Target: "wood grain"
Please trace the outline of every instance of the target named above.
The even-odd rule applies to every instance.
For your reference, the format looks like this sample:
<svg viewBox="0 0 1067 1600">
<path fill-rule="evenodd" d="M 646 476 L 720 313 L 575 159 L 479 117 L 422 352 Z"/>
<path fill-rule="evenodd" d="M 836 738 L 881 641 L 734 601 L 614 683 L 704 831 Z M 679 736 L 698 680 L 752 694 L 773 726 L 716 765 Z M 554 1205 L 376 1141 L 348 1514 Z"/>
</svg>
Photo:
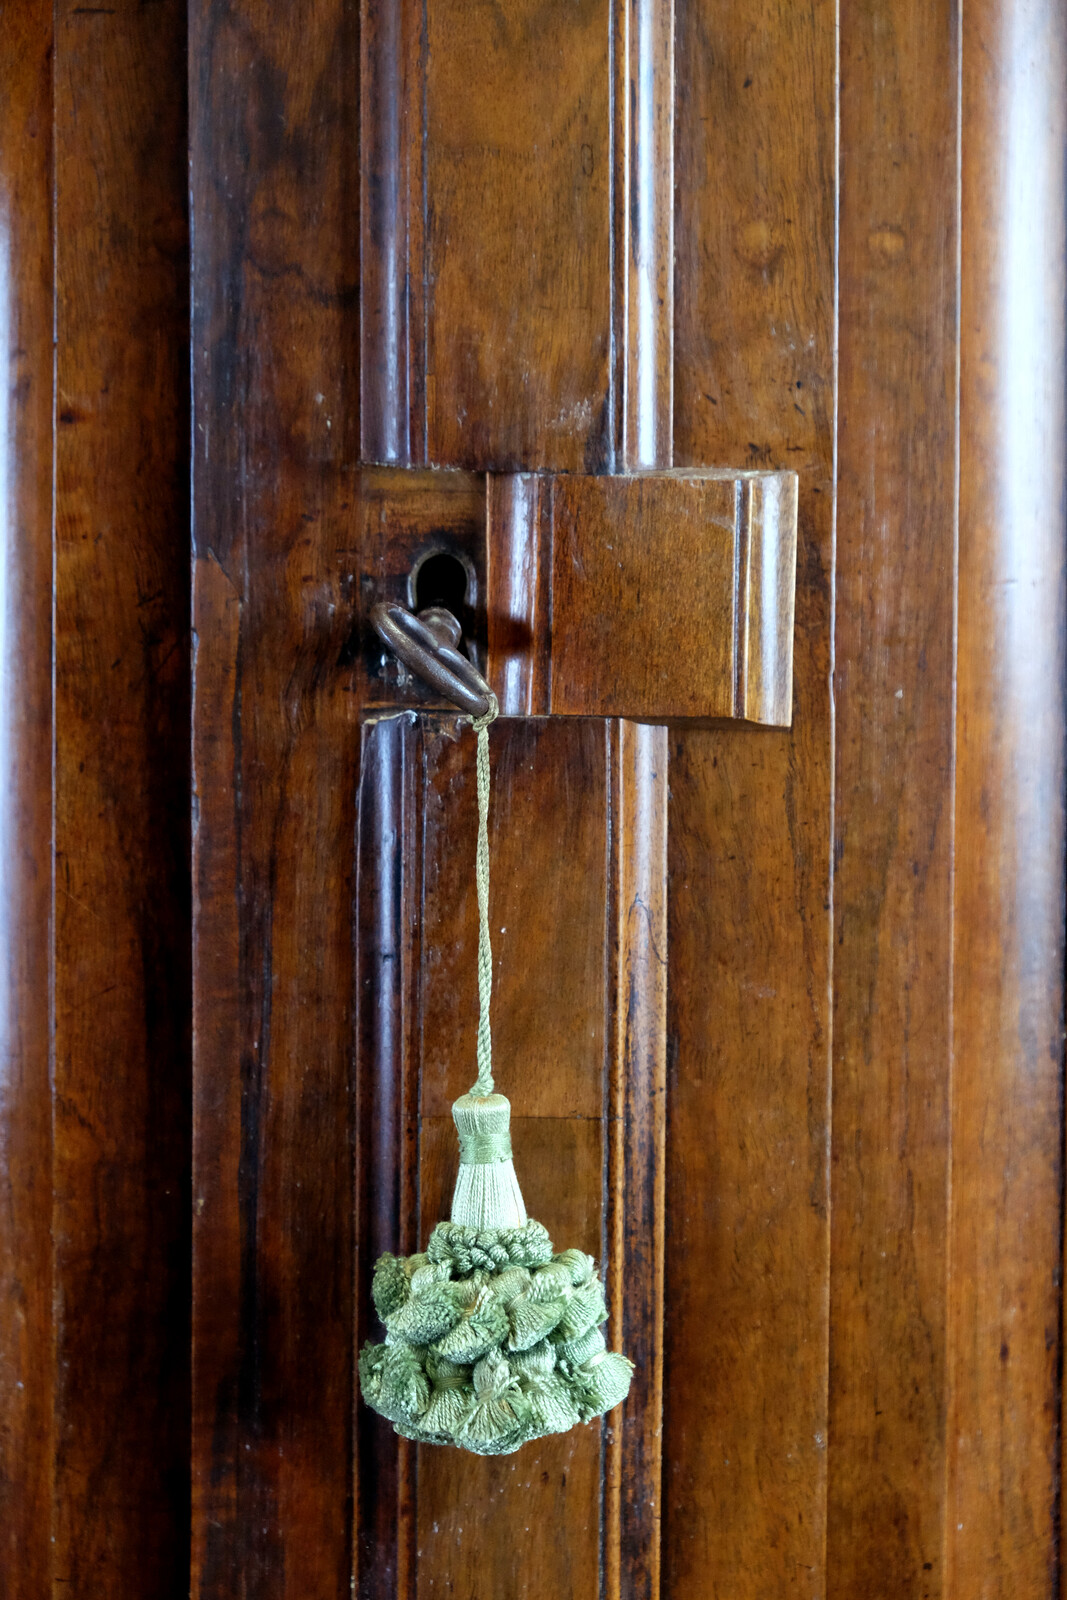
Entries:
<svg viewBox="0 0 1067 1600">
<path fill-rule="evenodd" d="M 667 876 L 668 744 L 666 729 L 610 720 L 606 725 L 610 794 L 609 989 L 614 1025 L 608 1068 L 604 1238 L 609 1290 L 609 1347 L 623 1350 L 636 1365 L 630 1393 L 605 1426 L 604 1520 L 602 1590 L 609 1597 L 659 1600 L 661 1571 L 665 1225 L 668 881 Z"/>
<path fill-rule="evenodd" d="M 512 0 L 505 10 L 486 0 L 435 0 L 426 8 L 427 211 L 425 281 L 433 287 L 427 308 L 427 392 L 429 459 L 436 464 L 597 470 L 609 460 L 610 232 L 611 147 L 608 0 Z"/>
<path fill-rule="evenodd" d="M 605 1051 L 604 944 L 607 856 L 607 778 L 602 727 L 591 721 L 568 727 L 539 719 L 526 725 L 502 721 L 490 737 L 494 784 L 491 814 L 494 1058 L 515 1116 L 599 1118 L 603 1115 L 602 1065 Z M 421 1103 L 424 1116 L 449 1116 L 452 1103 L 473 1082 L 477 1017 L 474 851 L 476 815 L 472 734 L 465 728 L 454 743 L 440 749 L 427 773 L 427 852 L 421 912 L 426 952 Z M 551 851 L 530 852 L 528 842 L 537 836 L 554 841 Z"/>
<path fill-rule="evenodd" d="M 487 562 L 489 671 L 503 714 L 513 716 L 543 714 L 551 702 L 552 588 L 552 478 L 539 474 L 489 475 L 487 490 L 486 558 Z"/>
<path fill-rule="evenodd" d="M 954 1596 L 1056 1595 L 1057 1465 L 1061 1453 L 1059 1199 L 1062 1191 L 1064 670 L 1065 282 L 1064 146 L 1065 16 L 1058 5 L 1002 6 L 984 3 L 965 11 L 962 38 L 962 293 L 960 331 L 960 490 L 954 904 L 952 1118 L 946 1592 Z"/>
<path fill-rule="evenodd" d="M 643 0 L 523 0 L 504 11 L 485 0 L 435 0 L 423 7 L 406 0 L 363 1 L 362 10 L 363 400 L 362 457 L 365 461 L 569 471 L 670 466 L 672 438 L 674 7 Z"/>
<path fill-rule="evenodd" d="M 194 1368 L 192 1593 L 197 1596 L 338 1596 L 350 1590 L 352 1493 L 352 908 L 358 744 L 351 645 L 356 619 L 350 582 L 351 464 L 358 452 L 358 326 L 353 315 L 358 278 L 357 133 L 352 74 L 359 46 L 352 8 L 326 0 L 299 14 L 205 0 L 190 8 L 195 582 L 196 674 L 193 728 L 198 819 L 194 845 Z"/>
<path fill-rule="evenodd" d="M 792 731 L 679 732 L 671 738 L 669 833 L 669 1033 L 663 1588 L 668 1595 L 751 1597 L 822 1594 L 826 1583 L 825 1513 L 827 1451 L 830 825 L 832 710 L 829 682 L 833 555 L 835 7 L 679 0 L 677 36 L 675 461 L 794 468 L 800 477 Z"/>
<path fill-rule="evenodd" d="M 189 1533 L 189 839 L 188 314 L 184 9 L 172 0 L 137 11 L 93 10 L 63 1 L 55 19 L 55 486 L 55 945 L 53 1303 L 55 1325 L 53 1577 L 57 1592 L 99 1596 L 186 1595 Z"/>
<path fill-rule="evenodd" d="M 796 479 L 792 473 L 735 474 L 728 469 L 678 470 L 620 476 L 489 476 L 487 508 L 489 674 L 506 713 L 621 716 L 653 722 L 734 718 L 784 725 L 791 720 L 796 533 Z"/>
<path fill-rule="evenodd" d="M 613 0 L 613 128 L 615 153 L 613 195 L 614 296 L 613 317 L 615 444 L 616 471 L 670 467 L 673 458 L 674 280 L 675 0 Z"/>
<path fill-rule="evenodd" d="M 10 337 L 0 401 L 3 925 L 7 930 L 0 1085 L 0 1565 L 4 1594 L 305 1600 L 518 1596 L 965 1600 L 1055 1600 L 1061 1559 L 1064 831 L 1064 16 L 1053 0 L 878 0 L 873 6 L 696 0 L 647 0 L 520 0 L 505 8 L 443 0 L 316 0 L 298 13 L 237 0 L 45 9 L 31 0 L 6 12 L 0 83 L 0 322 Z M 404 1446 L 357 1405 L 352 1372 L 375 1251 L 413 1246 L 447 1207 L 456 1164 L 448 1102 L 474 1075 L 473 793 L 470 736 L 386 662 L 365 629 L 371 600 L 406 593 L 413 563 L 444 547 L 469 561 L 467 634 L 514 715 L 494 729 L 494 916 L 500 1080 L 514 1097 L 517 1167 L 533 1214 L 605 1261 L 617 1336 L 642 1362 L 622 1415 L 493 1463 Z M 581 475 L 669 465 L 672 458 L 753 486 L 731 530 L 731 591 L 708 610 L 683 519 L 644 518 Z M 715 613 L 733 724 L 660 730 L 577 716 L 708 656 L 690 621 Z M 782 571 L 754 557 L 767 473 L 799 473 L 794 677 L 761 648 Z M 193 440 L 195 661 L 189 639 L 189 440 Z M 627 623 L 610 672 L 604 596 Z M 793 727 L 740 726 L 773 704 Z"/>
<path fill-rule="evenodd" d="M 493 1594 L 594 1593 L 603 1557 L 610 1594 L 658 1593 L 658 1506 L 662 1341 L 662 1156 L 664 1127 L 666 748 L 662 730 L 542 719 L 496 723 L 491 740 L 495 1055 L 498 1082 L 512 1100 L 516 1164 L 530 1213 L 545 1222 L 560 1249 L 570 1243 L 604 1258 L 616 1302 L 612 1330 L 641 1363 L 633 1396 L 606 1431 L 593 1427 L 531 1445 L 520 1457 L 488 1461 L 434 1448 L 407 1452 L 362 1405 L 356 1415 L 360 1478 L 357 1592 L 363 1594 L 481 1593 L 490 1574 Z M 378 1331 L 369 1295 L 369 1269 L 381 1249 L 411 1251 L 449 1211 L 458 1155 L 449 1107 L 474 1075 L 476 909 L 473 878 L 475 823 L 473 739 L 454 716 L 419 722 L 405 716 L 370 720 L 365 729 L 359 812 L 358 1317 L 360 1342 Z M 529 849 L 536 837 L 558 842 L 551 854 Z M 553 1541 L 536 1536 L 551 1521 Z"/>
<path fill-rule="evenodd" d="M 401 688 L 411 705 L 442 708 L 446 703 L 384 648 L 369 619 L 374 603 L 383 599 L 416 608 L 421 564 L 440 553 L 457 563 L 466 600 L 456 606 L 466 651 L 495 686 L 504 714 L 626 716 L 647 721 L 733 719 L 787 725 L 791 717 L 796 537 L 796 479 L 793 473 L 692 469 L 623 475 L 493 474 L 374 467 L 360 469 L 354 485 L 357 508 L 348 555 L 358 553 L 360 700 L 367 711 L 395 704 Z"/>
<path fill-rule="evenodd" d="M 423 117 L 424 41 L 421 10 L 404 0 L 363 0 L 360 10 L 360 159 L 359 182 L 360 255 L 360 460 L 370 463 L 423 463 L 427 460 L 425 286 L 422 265 L 424 216 Z"/>
<path fill-rule="evenodd" d="M 0 382 L 0 554 L 3 602 L 0 720 L 0 815 L 5 841 L 0 887 L 0 1015 L 4 1018 L 0 1049 L 0 1566 L 10 1600 L 44 1600 L 52 1594 L 53 1415 L 51 1005 L 47 978 L 52 952 L 52 461 L 53 457 L 52 6 L 30 3 L 7 16 L 0 110 L 0 325 L 4 363 Z"/>
<path fill-rule="evenodd" d="M 613 448 L 610 402 L 611 288 L 611 78 L 609 0 L 583 0 L 575 7 L 529 0 L 507 8 L 439 0 L 424 8 L 405 0 L 364 1 L 362 67 L 364 174 L 363 460 L 474 467 L 548 465 L 569 471 L 605 464 Z"/>
<path fill-rule="evenodd" d="M 828 1593 L 848 1598 L 882 1586 L 897 1595 L 935 1596 L 944 1593 L 946 1301 L 950 1158 L 949 1095 L 953 981 L 954 609 L 956 560 L 957 8 L 936 0 L 896 0 L 879 12 L 852 11 L 842 31 L 839 473 L 835 700 L 837 709 L 834 911 L 834 1098 L 830 1492 Z"/>
<path fill-rule="evenodd" d="M 380 1340 L 381 1328 L 370 1296 L 374 1265 L 382 1253 L 411 1254 L 419 1247 L 419 1117 L 422 949 L 424 730 L 421 720 L 411 715 L 367 720 L 362 731 L 357 843 L 356 982 L 357 999 L 355 1249 L 356 1271 L 355 1345 Z M 357 1499 L 354 1517 L 354 1593 L 362 1599 L 414 1593 L 414 1448 L 366 1406 L 355 1413 Z"/>
<path fill-rule="evenodd" d="M 643 477 L 554 480 L 552 503 L 552 667 L 550 708 L 554 713 L 623 716 L 663 722 L 688 718 L 741 717 L 760 711 L 767 722 L 789 722 L 792 711 L 793 576 L 795 557 L 795 481 L 776 483 L 762 502 L 769 515 L 762 522 L 753 514 L 752 483 L 729 474 L 678 474 Z M 776 605 L 747 607 L 754 570 L 785 570 Z M 749 657 L 774 663 L 766 674 L 771 694 L 747 696 Z M 774 682 L 784 691 L 774 699 Z"/>
</svg>

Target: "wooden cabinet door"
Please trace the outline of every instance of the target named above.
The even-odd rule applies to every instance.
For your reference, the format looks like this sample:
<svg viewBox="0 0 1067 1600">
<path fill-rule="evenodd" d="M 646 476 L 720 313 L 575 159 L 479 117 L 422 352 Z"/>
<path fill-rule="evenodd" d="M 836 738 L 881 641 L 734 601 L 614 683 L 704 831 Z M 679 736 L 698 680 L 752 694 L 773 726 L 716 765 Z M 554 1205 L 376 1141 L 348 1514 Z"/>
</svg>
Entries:
<svg viewBox="0 0 1067 1600">
<path fill-rule="evenodd" d="M 144 7 L 28 3 L 0 16 L 0 301 L 10 373 L 0 395 L 4 711 L 0 1142 L 0 1568 L 14 1597 L 460 1600 L 1052 1600 L 1059 1591 L 1063 1215 L 1064 17 L 1055 0 L 501 0 L 162 0 Z M 614 1340 L 638 1362 L 631 1398 L 608 1419 L 493 1461 L 403 1443 L 359 1402 L 354 1372 L 376 1252 L 413 1249 L 447 1208 L 455 1161 L 448 1104 L 471 1081 L 475 1008 L 471 734 L 381 654 L 366 614 L 434 552 L 452 560 L 467 637 L 505 705 L 492 734 L 496 1049 L 530 1213 L 605 1265 Z M 684 517 L 624 518 L 604 484 L 716 468 L 737 488 L 726 599 L 687 567 Z M 751 560 L 753 484 L 797 474 L 795 625 L 759 632 Z M 574 563 L 547 508 L 559 502 L 595 541 L 598 565 Z"/>
</svg>

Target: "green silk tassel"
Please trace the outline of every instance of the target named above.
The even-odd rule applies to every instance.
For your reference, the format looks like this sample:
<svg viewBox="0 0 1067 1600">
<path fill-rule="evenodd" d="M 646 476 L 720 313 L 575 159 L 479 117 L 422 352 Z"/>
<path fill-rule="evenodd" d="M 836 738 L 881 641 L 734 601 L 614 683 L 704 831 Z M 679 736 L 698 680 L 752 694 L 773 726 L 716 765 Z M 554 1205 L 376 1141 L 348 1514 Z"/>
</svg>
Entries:
<svg viewBox="0 0 1067 1600">
<path fill-rule="evenodd" d="M 509 1101 L 493 1091 L 489 1018 L 491 975 L 488 917 L 488 725 L 496 715 L 495 701 L 488 717 L 477 723 L 479 816 L 477 882 L 480 917 L 478 1079 L 452 1107 L 461 1149 L 450 1221 L 435 1226 L 424 1252 L 405 1258 L 384 1254 L 376 1265 L 372 1288 L 375 1307 L 387 1331 L 384 1344 L 367 1343 L 359 1357 L 360 1388 L 365 1402 L 393 1423 L 396 1433 L 419 1442 L 454 1445 L 480 1455 L 508 1454 L 527 1442 L 587 1422 L 617 1406 L 628 1394 L 634 1365 L 624 1356 L 607 1350 L 600 1328 L 609 1314 L 593 1258 L 573 1248 L 555 1254 L 546 1228 L 527 1216 L 512 1160 Z"/>
</svg>

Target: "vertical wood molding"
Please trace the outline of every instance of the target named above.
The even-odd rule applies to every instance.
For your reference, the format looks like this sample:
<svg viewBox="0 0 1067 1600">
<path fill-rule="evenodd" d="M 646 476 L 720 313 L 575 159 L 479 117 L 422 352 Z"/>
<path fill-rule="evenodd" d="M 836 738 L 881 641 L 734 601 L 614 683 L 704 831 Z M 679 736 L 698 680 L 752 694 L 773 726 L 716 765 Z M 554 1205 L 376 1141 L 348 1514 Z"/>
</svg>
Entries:
<svg viewBox="0 0 1067 1600">
<path fill-rule="evenodd" d="M 418 464 L 426 462 L 425 370 L 426 364 L 423 262 L 423 182 L 425 61 L 421 6 L 404 0 L 362 0 L 361 17 L 360 122 L 360 205 L 361 275 L 360 298 L 360 459 L 367 463 Z"/>
<path fill-rule="evenodd" d="M 604 1593 L 612 1600 L 655 1600 L 659 1597 L 663 1411 L 663 1348 L 666 1137 L 667 880 L 667 729 L 611 720 L 605 724 L 610 780 L 609 988 L 613 999 L 613 1026 L 609 1031 L 604 1236 L 604 1255 L 609 1267 L 610 1347 L 624 1350 L 636 1364 L 632 1388 L 621 1410 L 605 1422 Z"/>
<path fill-rule="evenodd" d="M 196 637 L 193 725 L 197 817 L 194 943 L 193 1593 L 198 1599 L 297 1600 L 348 1593 L 351 1581 L 353 1357 L 352 918 L 358 730 L 353 652 L 351 467 L 358 455 L 358 106 L 358 14 L 346 0 L 319 0 L 300 11 L 267 11 L 250 0 L 194 0 L 189 12 L 192 298 L 194 621 Z"/>
<path fill-rule="evenodd" d="M 0 96 L 0 495 L 0 664 L 4 683 L 0 709 L 0 1003 L 0 1459 L 0 1567 L 10 1600 L 51 1600 L 53 1483 L 52 1166 L 51 1002 L 52 912 L 53 234 L 53 7 L 38 1 L 5 14 L 4 92 Z"/>
<path fill-rule="evenodd" d="M 784 537 L 784 530 L 796 525 L 797 481 L 790 476 L 767 476 L 743 481 L 740 500 L 736 546 L 738 561 L 738 589 L 735 613 L 738 638 L 734 653 L 737 664 L 734 715 L 748 721 L 788 724 L 793 716 L 793 655 L 796 560 L 795 541 Z"/>
<path fill-rule="evenodd" d="M 422 805 L 424 782 L 421 719 L 406 714 L 367 722 L 363 727 L 358 810 L 356 911 L 356 990 L 357 994 L 355 1247 L 356 1251 L 356 1351 L 382 1335 L 370 1294 L 374 1265 L 384 1252 L 408 1256 L 419 1247 L 419 1101 L 422 950 Z M 356 1405 L 356 1496 L 353 1591 L 359 1600 L 406 1600 L 416 1592 L 415 1446 L 397 1436 L 391 1425 L 364 1405 Z"/>
<path fill-rule="evenodd" d="M 55 1592 L 90 1593 L 102 1600 L 148 1594 L 169 1600 L 188 1594 L 190 1357 L 190 1044 L 189 477 L 186 12 L 180 0 L 139 8 L 85 7 L 63 0 L 55 7 L 55 737 L 54 1153 L 55 1493 L 52 1531 Z"/>
<path fill-rule="evenodd" d="M 483 11 L 443 0 L 362 0 L 362 77 L 362 460 L 496 469 L 623 470 L 669 466 L 673 457 L 674 0 L 610 0 L 552 20 L 560 36 L 558 58 L 527 54 L 524 73 L 514 65 L 544 24 L 517 6 L 487 31 Z M 475 26 L 481 78 L 470 78 Z M 536 176 L 527 163 L 526 134 L 538 152 Z"/>
<path fill-rule="evenodd" d="M 670 737 L 669 1106 L 663 1588 L 670 1595 L 721 1595 L 736 1600 L 826 1592 L 827 1413 L 832 759 L 831 631 L 834 557 L 836 5 L 826 0 L 807 6 L 747 0 L 678 0 L 676 138 L 675 466 L 717 461 L 792 468 L 800 475 L 792 727 L 784 731 L 672 729 Z"/>
<path fill-rule="evenodd" d="M 489 660 L 502 716 L 548 715 L 551 703 L 552 588 L 553 543 L 552 532 L 553 483 L 539 474 L 488 475 L 487 484 L 486 566 Z"/>
<path fill-rule="evenodd" d="M 495 1043 L 514 1111 L 517 1163 L 531 1214 L 551 1220 L 553 1235 L 574 1215 L 582 1231 L 555 1239 L 602 1251 L 608 1271 L 612 1342 L 638 1363 L 631 1398 L 603 1429 L 603 1509 L 597 1541 L 594 1441 L 583 1428 L 530 1446 L 523 1456 L 495 1461 L 408 1446 L 361 1403 L 356 1411 L 357 1509 L 355 1594 L 375 1600 L 416 1594 L 447 1580 L 462 1586 L 483 1560 L 494 1566 L 513 1542 L 499 1522 L 555 1504 L 565 1485 L 577 1486 L 557 1529 L 559 1570 L 584 1585 L 600 1563 L 605 1595 L 651 1599 L 659 1594 L 666 1036 L 666 730 L 624 723 L 540 722 L 501 722 L 491 743 L 495 772 L 493 921 L 499 921 Z M 357 853 L 357 1346 L 382 1333 L 369 1296 L 373 1264 L 382 1251 L 411 1254 L 446 1207 L 456 1158 L 448 1100 L 465 1087 L 474 1026 L 471 968 L 476 931 L 468 849 L 473 843 L 473 750 L 468 731 L 453 720 L 403 716 L 369 720 L 363 730 Z M 570 838 L 567 862 L 587 864 L 578 884 L 564 860 L 531 881 L 527 828 L 532 817 L 557 827 L 567 814 L 561 772 L 584 771 L 590 808 Z M 542 918 L 566 907 L 583 920 L 561 922 L 562 955 L 540 949 Z M 515 951 L 540 950 L 536 991 L 508 957 L 508 930 L 518 923 Z M 587 1081 L 590 1024 L 603 1052 L 603 1086 Z M 523 1573 L 553 1569 L 549 1552 L 528 1553 Z M 501 1585 L 507 1595 L 526 1593 L 518 1571 Z M 531 1020 L 550 1034 L 542 1044 L 528 1034 Z M 557 1194 L 562 1172 L 573 1192 Z"/>
<path fill-rule="evenodd" d="M 1056 1594 L 1057 1470 L 1062 1451 L 1061 1200 L 1063 1177 L 1064 738 L 1065 296 L 1066 17 L 1056 0 L 980 0 L 962 12 L 962 295 L 960 329 L 960 494 L 954 905 L 955 945 L 947 1445 L 946 1594 L 1047 1597 Z"/>
<path fill-rule="evenodd" d="M 194 1345 L 191 1446 L 192 1488 L 190 1594 L 198 1597 L 222 1590 L 239 1511 L 239 1447 L 232 1379 L 213 1372 L 212 1405 L 196 1403 L 205 1384 L 207 1362 L 223 1356 L 226 1371 L 240 1340 L 240 1306 L 229 1280 L 242 1256 L 254 1254 L 254 1239 L 242 1246 L 239 1180 L 244 1161 L 241 1138 L 245 1093 L 244 1074 L 235 1068 L 194 1079 L 192 1324 Z M 241 1047 L 237 973 L 241 951 L 240 901 L 232 891 L 230 820 L 238 775 L 232 710 L 237 698 L 241 598 L 216 560 L 208 558 L 196 573 L 194 598 L 197 632 L 208 648 L 194 660 L 193 780 L 197 799 L 193 846 L 193 948 L 197 948 L 210 921 L 211 962 L 193 963 L 193 1064 L 207 1043 L 221 1063 L 238 1063 Z"/>
<path fill-rule="evenodd" d="M 841 21 L 838 519 L 835 635 L 834 968 L 828 1596 L 840 1600 L 871 1592 L 934 1596 L 946 1593 L 945 1410 L 948 1322 L 953 946 L 955 596 L 957 568 L 958 89 L 960 8 L 948 0 L 893 0 L 880 8 L 848 7 Z"/>
<path fill-rule="evenodd" d="M 674 64 L 675 0 L 612 0 L 614 35 L 614 326 L 617 471 L 670 466 L 673 458 L 674 142 L 675 94 Z"/>
</svg>

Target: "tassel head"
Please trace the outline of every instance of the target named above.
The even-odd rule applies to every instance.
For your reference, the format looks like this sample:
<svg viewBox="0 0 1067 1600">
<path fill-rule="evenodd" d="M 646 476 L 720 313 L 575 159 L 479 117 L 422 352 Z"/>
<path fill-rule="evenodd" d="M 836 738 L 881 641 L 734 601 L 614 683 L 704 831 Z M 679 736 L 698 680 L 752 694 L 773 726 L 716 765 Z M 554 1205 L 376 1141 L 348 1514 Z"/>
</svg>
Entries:
<svg viewBox="0 0 1067 1600">
<path fill-rule="evenodd" d="M 400 1262 L 388 1254 L 379 1260 L 372 1289 L 375 1302 L 387 1307 L 385 1345 L 366 1345 L 360 1357 L 360 1383 L 364 1399 L 408 1439 L 456 1446 L 482 1456 L 509 1453 L 527 1441 L 556 1433 L 605 1413 L 626 1397 L 633 1367 L 623 1356 L 606 1350 L 601 1327 L 606 1315 L 602 1286 L 591 1257 L 575 1249 L 555 1253 L 545 1227 L 533 1219 L 519 1227 L 478 1229 L 454 1222 L 437 1224 L 424 1253 Z"/>
<path fill-rule="evenodd" d="M 453 1196 L 451 1219 L 454 1224 L 473 1229 L 517 1229 L 526 1227 L 528 1218 L 513 1163 L 510 1134 L 510 1103 L 505 1096 L 495 1093 L 481 1098 L 467 1093 L 453 1104 L 453 1115 L 460 1143 L 460 1164 Z"/>
</svg>

